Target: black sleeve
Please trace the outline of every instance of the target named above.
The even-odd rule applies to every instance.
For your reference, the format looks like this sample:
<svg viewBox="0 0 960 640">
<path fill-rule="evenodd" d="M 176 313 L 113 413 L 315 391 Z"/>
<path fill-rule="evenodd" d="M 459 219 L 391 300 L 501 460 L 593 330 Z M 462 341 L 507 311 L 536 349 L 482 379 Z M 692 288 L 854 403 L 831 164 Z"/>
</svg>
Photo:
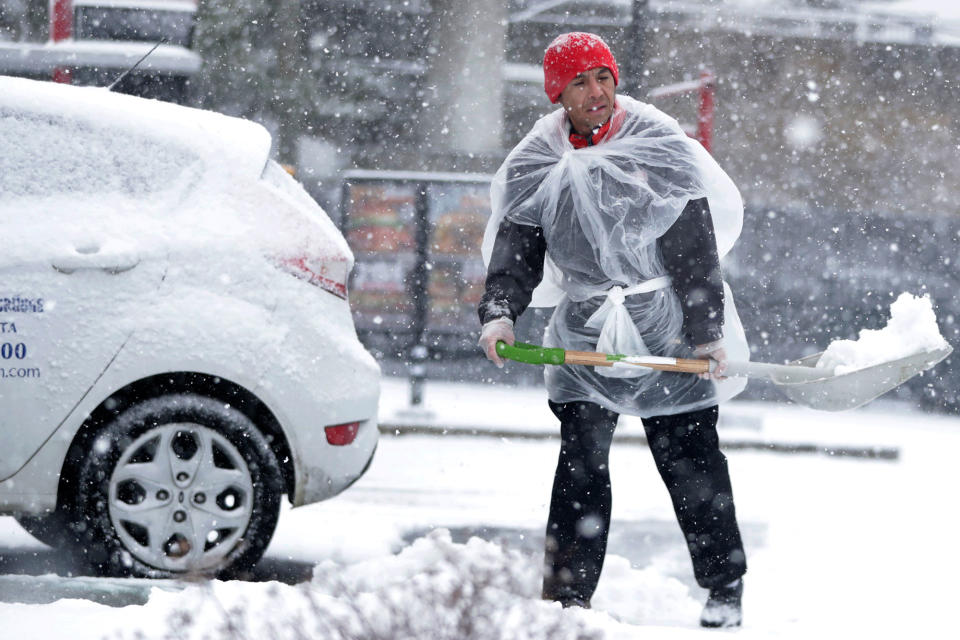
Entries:
<svg viewBox="0 0 960 640">
<path fill-rule="evenodd" d="M 515 321 L 529 305 L 533 291 L 542 279 L 546 245 L 541 227 L 518 224 L 505 220 L 499 226 L 487 272 L 485 291 L 478 308 L 481 324 L 500 317 L 507 317 Z"/>
<path fill-rule="evenodd" d="M 703 344 L 721 339 L 723 335 L 723 305 L 724 299 L 722 278 L 710 210 L 706 199 L 690 200 L 681 215 L 673 225 L 660 239 L 660 247 L 665 269 L 671 277 L 683 309 L 684 333 L 693 344 Z"/>
</svg>

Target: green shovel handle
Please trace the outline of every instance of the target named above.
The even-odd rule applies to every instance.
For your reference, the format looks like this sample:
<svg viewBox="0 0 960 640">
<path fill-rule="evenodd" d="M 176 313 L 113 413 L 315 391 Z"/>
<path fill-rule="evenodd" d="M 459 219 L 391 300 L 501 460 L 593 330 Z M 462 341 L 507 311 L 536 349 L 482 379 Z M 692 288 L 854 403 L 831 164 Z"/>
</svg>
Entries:
<svg viewBox="0 0 960 640">
<path fill-rule="evenodd" d="M 502 357 L 522 363 L 544 365 L 560 365 L 565 363 L 565 351 L 561 348 L 546 348 L 541 346 L 518 342 L 511 346 L 502 341 L 498 341 L 496 347 L 497 353 Z"/>
</svg>

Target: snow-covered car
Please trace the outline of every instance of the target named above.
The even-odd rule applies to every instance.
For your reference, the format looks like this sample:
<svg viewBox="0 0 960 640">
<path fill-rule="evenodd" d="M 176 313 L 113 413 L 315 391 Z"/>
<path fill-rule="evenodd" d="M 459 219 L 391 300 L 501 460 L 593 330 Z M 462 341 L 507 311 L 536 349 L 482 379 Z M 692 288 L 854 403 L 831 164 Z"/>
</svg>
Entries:
<svg viewBox="0 0 960 640">
<path fill-rule="evenodd" d="M 288 173 L 269 158 L 271 135 L 256 123 L 195 109 L 84 88 L 0 76 L 0 513 L 13 515 L 42 542 L 70 547 L 103 573 L 160 577 L 192 572 L 223 575 L 248 568 L 261 557 L 275 529 L 283 493 L 295 507 L 335 496 L 357 480 L 370 464 L 378 437 L 379 365 L 357 340 L 345 289 L 354 258 L 341 234 L 323 211 Z"/>
</svg>

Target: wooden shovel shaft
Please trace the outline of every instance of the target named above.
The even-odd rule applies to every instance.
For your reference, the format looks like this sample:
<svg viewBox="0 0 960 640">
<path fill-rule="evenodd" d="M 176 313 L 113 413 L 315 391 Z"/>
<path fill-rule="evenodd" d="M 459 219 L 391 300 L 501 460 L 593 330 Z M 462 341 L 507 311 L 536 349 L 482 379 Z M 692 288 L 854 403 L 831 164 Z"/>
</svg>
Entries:
<svg viewBox="0 0 960 640">
<path fill-rule="evenodd" d="M 620 360 L 610 359 L 607 354 L 598 352 L 588 352 L 565 350 L 565 363 L 570 364 L 594 366 L 614 366 L 618 364 L 622 366 L 641 366 L 666 371 L 689 373 L 706 373 L 710 371 L 711 360 L 699 359 L 665 358 L 659 357 L 643 358 L 639 357 Z"/>
<path fill-rule="evenodd" d="M 565 350 L 564 364 L 570 364 L 600 366 L 612 366 L 613 362 L 608 360 L 606 353 L 594 352 L 588 352 Z"/>
</svg>

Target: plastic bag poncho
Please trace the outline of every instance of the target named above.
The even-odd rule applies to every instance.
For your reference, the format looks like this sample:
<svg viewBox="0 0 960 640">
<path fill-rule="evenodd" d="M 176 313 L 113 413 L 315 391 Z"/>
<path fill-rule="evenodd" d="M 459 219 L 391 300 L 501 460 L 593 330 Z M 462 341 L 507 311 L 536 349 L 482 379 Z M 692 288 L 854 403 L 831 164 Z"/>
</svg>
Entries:
<svg viewBox="0 0 960 640">
<path fill-rule="evenodd" d="M 542 227 L 548 250 L 542 283 L 535 289 L 530 306 L 556 306 L 543 339 L 546 346 L 576 350 L 692 358 L 692 347 L 682 337 L 683 314 L 680 302 L 664 269 L 656 242 L 676 221 L 690 200 L 707 197 L 720 258 L 730 250 L 742 227 L 743 205 L 737 187 L 703 147 L 685 135 L 676 121 L 652 106 L 618 95 L 609 133 L 598 145 L 575 150 L 569 140 L 569 123 L 562 108 L 540 119 L 500 166 L 491 185 L 492 212 L 481 251 L 487 265 L 501 221 Z M 734 377 L 718 383 L 689 374 L 662 372 L 640 367 L 625 369 L 565 365 L 544 367 L 548 396 L 555 402 L 590 401 L 617 412 L 645 417 L 680 413 L 705 408 L 740 393 L 747 380 Z M 747 360 L 750 354 L 729 287 L 724 283 L 724 347 L 731 360 Z"/>
</svg>

